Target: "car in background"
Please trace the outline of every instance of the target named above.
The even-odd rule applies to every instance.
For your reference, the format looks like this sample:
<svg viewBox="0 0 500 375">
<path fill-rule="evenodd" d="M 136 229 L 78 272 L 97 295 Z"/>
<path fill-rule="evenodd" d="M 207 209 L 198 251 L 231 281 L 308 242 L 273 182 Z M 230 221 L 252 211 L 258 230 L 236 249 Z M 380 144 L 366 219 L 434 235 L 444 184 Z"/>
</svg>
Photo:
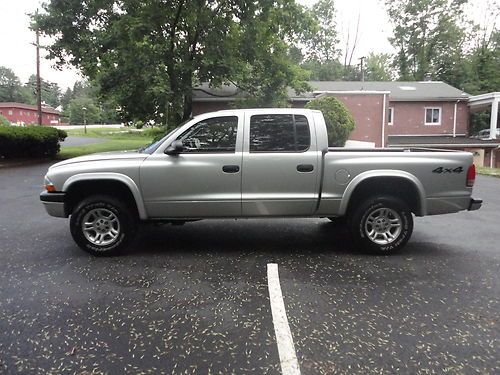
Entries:
<svg viewBox="0 0 500 375">
<path fill-rule="evenodd" d="M 470 138 L 477 139 L 490 139 L 490 129 L 485 129 L 480 131 L 476 134 L 471 136 Z M 496 131 L 496 138 L 500 138 L 500 128 L 497 128 Z"/>
</svg>

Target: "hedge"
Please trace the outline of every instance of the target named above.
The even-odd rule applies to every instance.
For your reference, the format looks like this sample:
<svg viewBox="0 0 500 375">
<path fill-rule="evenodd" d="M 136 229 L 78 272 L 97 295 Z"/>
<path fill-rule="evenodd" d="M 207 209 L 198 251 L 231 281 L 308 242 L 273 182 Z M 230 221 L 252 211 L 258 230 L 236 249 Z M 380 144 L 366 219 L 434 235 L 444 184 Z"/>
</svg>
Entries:
<svg viewBox="0 0 500 375">
<path fill-rule="evenodd" d="M 67 132 L 52 127 L 40 126 L 29 126 L 25 127 L 15 126 L 0 126 L 0 157 L 4 158 L 27 157 L 48 157 L 56 155 L 60 148 L 59 142 L 64 140 L 67 136 Z"/>
</svg>

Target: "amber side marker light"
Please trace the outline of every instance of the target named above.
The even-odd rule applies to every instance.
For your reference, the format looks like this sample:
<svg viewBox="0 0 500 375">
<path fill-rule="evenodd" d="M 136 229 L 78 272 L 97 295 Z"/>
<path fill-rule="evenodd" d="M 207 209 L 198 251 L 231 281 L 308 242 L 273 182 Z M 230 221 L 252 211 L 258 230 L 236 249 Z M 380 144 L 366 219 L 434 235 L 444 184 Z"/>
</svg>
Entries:
<svg viewBox="0 0 500 375">
<path fill-rule="evenodd" d="M 466 186 L 469 187 L 473 187 L 475 182 L 476 174 L 476 169 L 474 164 L 472 164 L 468 169 L 467 173 L 466 182 Z"/>
<path fill-rule="evenodd" d="M 55 186 L 53 185 L 46 185 L 44 186 L 47 192 L 55 192 L 56 190 Z"/>
</svg>

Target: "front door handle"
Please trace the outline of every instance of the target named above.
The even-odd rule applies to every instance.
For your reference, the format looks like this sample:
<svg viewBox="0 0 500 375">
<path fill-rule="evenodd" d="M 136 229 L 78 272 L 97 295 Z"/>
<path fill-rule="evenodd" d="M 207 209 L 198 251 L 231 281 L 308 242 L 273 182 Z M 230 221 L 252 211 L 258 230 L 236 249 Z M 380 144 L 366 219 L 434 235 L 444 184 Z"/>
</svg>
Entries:
<svg viewBox="0 0 500 375">
<path fill-rule="evenodd" d="M 312 172 L 314 170 L 314 166 L 310 164 L 299 164 L 301 165 L 297 165 L 297 171 L 300 172 Z"/>
<path fill-rule="evenodd" d="M 238 165 L 226 165 L 222 167 L 223 172 L 228 173 L 235 173 L 239 172 L 240 168 Z"/>
</svg>

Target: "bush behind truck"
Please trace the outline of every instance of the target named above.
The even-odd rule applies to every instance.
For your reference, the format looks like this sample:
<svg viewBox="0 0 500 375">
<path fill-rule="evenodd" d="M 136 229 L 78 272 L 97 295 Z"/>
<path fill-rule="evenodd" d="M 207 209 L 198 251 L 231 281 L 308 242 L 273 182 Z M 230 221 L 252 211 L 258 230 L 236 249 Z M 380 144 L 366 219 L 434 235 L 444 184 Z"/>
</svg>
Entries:
<svg viewBox="0 0 500 375">
<path fill-rule="evenodd" d="M 63 141 L 67 137 L 67 133 L 63 130 L 58 129 L 46 126 L 30 126 L 22 127 L 18 126 L 0 125 L 0 158 L 10 159 L 15 158 L 53 157 L 57 154 L 60 148 L 59 142 Z"/>
</svg>

